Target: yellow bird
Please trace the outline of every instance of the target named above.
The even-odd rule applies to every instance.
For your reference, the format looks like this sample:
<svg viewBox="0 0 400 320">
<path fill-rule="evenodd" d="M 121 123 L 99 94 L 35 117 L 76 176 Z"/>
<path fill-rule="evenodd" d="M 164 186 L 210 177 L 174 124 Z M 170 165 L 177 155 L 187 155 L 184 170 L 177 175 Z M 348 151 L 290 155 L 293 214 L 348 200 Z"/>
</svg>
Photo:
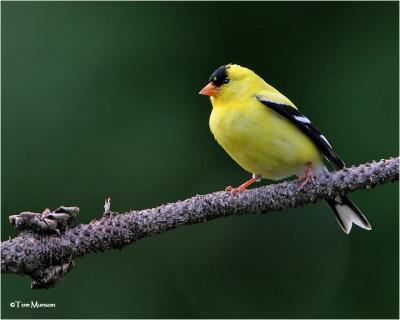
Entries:
<svg viewBox="0 0 400 320">
<path fill-rule="evenodd" d="M 301 188 L 316 175 L 328 170 L 322 161 L 324 156 L 335 169 L 342 169 L 345 164 L 335 152 L 326 138 L 311 122 L 308 118 L 301 114 L 290 100 L 256 74 L 250 69 L 234 64 L 229 64 L 220 67 L 213 72 L 207 84 L 198 94 L 210 96 L 213 109 L 209 121 L 210 128 L 216 140 L 223 148 L 242 168 L 253 174 L 252 178 L 236 188 L 226 187 L 231 193 L 242 192 L 251 184 L 264 178 L 272 180 L 278 180 L 295 175 L 302 180 Z M 326 201 L 333 211 L 341 228 L 348 234 L 351 230 L 353 223 L 364 229 L 371 230 L 369 222 L 357 207 L 345 196 L 337 196 Z"/>
</svg>

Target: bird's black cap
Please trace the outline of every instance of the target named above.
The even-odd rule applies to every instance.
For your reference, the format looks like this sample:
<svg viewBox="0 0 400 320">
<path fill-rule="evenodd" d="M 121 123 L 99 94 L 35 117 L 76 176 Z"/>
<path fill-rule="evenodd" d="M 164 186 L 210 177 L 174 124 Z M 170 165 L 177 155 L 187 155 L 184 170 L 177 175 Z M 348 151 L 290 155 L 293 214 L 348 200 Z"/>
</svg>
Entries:
<svg viewBox="0 0 400 320">
<path fill-rule="evenodd" d="M 227 67 L 228 69 L 229 65 L 223 65 L 216 69 L 212 74 L 209 79 L 209 82 L 211 82 L 216 86 L 218 87 L 224 84 L 225 78 L 226 80 L 228 76 L 227 73 Z"/>
</svg>

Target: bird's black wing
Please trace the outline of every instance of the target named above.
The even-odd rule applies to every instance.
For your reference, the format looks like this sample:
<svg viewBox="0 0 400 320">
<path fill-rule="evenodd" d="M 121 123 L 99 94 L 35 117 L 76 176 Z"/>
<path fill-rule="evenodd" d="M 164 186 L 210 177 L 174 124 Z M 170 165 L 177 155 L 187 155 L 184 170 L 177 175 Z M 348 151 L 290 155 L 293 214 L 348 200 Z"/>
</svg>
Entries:
<svg viewBox="0 0 400 320">
<path fill-rule="evenodd" d="M 256 97 L 260 102 L 268 107 L 277 113 L 290 121 L 312 140 L 318 148 L 336 169 L 342 169 L 345 165 L 343 161 L 335 152 L 330 144 L 326 138 L 311 122 L 308 118 L 304 116 L 295 108 L 289 105 L 284 104 L 280 104 L 269 100 L 261 95 Z"/>
</svg>

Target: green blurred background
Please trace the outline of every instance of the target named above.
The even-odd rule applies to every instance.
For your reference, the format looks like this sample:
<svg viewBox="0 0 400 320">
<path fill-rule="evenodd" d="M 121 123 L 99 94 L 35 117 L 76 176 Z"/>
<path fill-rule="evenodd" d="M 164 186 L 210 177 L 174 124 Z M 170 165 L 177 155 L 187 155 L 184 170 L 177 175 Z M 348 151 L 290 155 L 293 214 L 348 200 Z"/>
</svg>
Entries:
<svg viewBox="0 0 400 320">
<path fill-rule="evenodd" d="M 26 210 L 39 211 L 61 205 L 78 205 L 81 209 L 80 224 L 101 216 L 104 198 L 110 195 L 114 211 L 146 208 L 239 184 L 250 176 L 227 156 L 214 140 L 207 127 L 211 107 L 208 99 L 197 94 L 215 68 L 232 61 L 251 68 L 295 102 L 323 131 L 349 165 L 398 155 L 398 2 L 319 3 L 241 2 L 205 3 L 76 2 L 72 3 L 2 2 L 2 240 L 19 234 L 8 225 L 8 215 Z M 303 318 L 398 318 L 398 184 L 389 184 L 354 193 L 352 197 L 367 215 L 373 227 L 372 233 L 355 228 L 348 237 L 341 230 L 324 202 L 274 214 L 234 217 L 182 228 L 140 241 L 123 249 L 90 255 L 77 260 L 75 268 L 54 289 L 31 291 L 28 278 L 7 274 L 2 277 L 2 316 L 9 318 Z M 53 309 L 13 309 L 8 305 L 15 300 L 57 304 Z"/>
</svg>

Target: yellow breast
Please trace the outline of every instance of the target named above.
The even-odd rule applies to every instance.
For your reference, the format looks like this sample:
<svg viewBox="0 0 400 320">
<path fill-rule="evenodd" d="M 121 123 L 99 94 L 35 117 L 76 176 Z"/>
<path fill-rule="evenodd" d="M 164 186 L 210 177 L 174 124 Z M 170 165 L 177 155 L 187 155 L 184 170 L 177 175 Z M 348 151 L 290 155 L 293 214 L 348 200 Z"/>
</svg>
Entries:
<svg viewBox="0 0 400 320">
<path fill-rule="evenodd" d="M 311 140 L 290 122 L 260 103 L 255 98 L 249 103 L 238 102 L 218 105 L 213 103 L 213 109 L 209 122 L 210 128 L 216 140 L 235 161 L 248 172 L 257 174 L 268 179 L 277 180 L 294 175 L 303 175 L 305 166 L 310 161 L 315 168 L 321 164 L 321 154 Z"/>
</svg>

